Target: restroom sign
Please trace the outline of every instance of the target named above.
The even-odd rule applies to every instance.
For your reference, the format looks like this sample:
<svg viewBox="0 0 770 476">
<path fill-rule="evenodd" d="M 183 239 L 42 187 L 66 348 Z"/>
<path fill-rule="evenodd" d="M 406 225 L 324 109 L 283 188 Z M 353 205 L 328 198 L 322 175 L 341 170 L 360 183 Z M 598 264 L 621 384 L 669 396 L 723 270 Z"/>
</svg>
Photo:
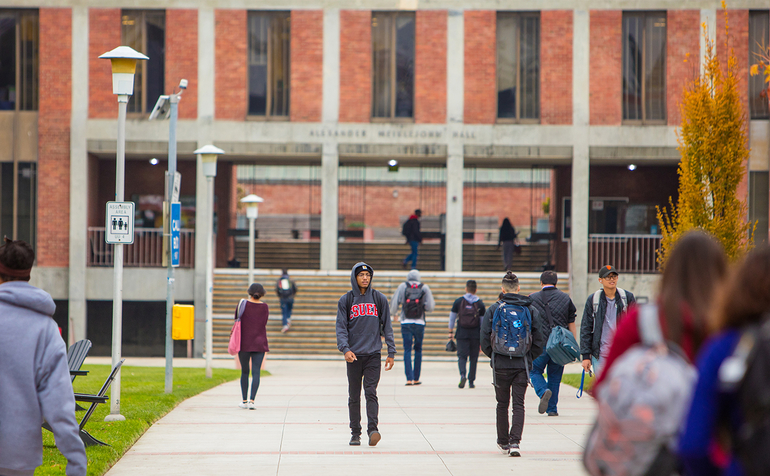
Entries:
<svg viewBox="0 0 770 476">
<path fill-rule="evenodd" d="M 106 211 L 106 226 L 105 241 L 109 244 L 132 244 L 134 241 L 134 202 L 107 202 Z"/>
</svg>

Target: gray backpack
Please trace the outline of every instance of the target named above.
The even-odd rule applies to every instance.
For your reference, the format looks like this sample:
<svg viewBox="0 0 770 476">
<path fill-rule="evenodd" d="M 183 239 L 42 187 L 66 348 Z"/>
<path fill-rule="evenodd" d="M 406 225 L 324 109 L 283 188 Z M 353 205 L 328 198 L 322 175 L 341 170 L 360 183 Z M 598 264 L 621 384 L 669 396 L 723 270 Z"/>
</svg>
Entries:
<svg viewBox="0 0 770 476">
<path fill-rule="evenodd" d="M 584 465 L 592 476 L 666 476 L 676 472 L 678 464 L 674 451 L 679 430 L 688 408 L 697 375 L 695 369 L 673 343 L 664 341 L 658 318 L 658 310 L 656 305 L 639 306 L 639 328 L 642 344 L 635 345 L 616 360 L 605 380 L 598 389 L 596 396 L 599 408 L 596 422 L 588 438 L 584 455 Z"/>
</svg>

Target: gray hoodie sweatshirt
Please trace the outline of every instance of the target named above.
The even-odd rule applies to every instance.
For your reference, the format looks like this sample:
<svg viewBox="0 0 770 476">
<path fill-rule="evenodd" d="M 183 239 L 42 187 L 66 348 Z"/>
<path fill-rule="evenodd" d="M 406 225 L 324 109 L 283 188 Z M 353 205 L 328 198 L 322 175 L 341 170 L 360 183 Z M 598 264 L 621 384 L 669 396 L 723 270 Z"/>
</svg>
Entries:
<svg viewBox="0 0 770 476">
<path fill-rule="evenodd" d="M 405 298 L 405 292 L 408 281 L 411 284 L 420 282 L 420 275 L 418 270 L 412 268 L 407 275 L 407 282 L 402 282 L 397 288 L 391 299 L 390 306 L 394 313 L 399 311 L 399 305 L 403 305 Z M 399 321 L 404 324 L 409 323 L 425 324 L 425 312 L 432 312 L 435 307 L 435 302 L 431 291 L 428 285 L 423 284 L 424 298 L 424 311 L 420 319 L 414 320 L 408 320 L 405 318 L 403 306 L 401 306 Z"/>
<path fill-rule="evenodd" d="M 354 273 L 356 268 L 367 264 L 359 261 L 351 271 L 352 300 L 348 292 L 339 299 L 336 323 L 337 347 L 344 355 L 348 350 L 357 355 L 370 355 L 381 352 L 382 348 L 381 333 L 381 327 L 388 350 L 388 357 L 393 358 L 396 352 L 387 298 L 381 293 L 372 288 L 373 277 L 365 293 L 361 294 Z"/>
<path fill-rule="evenodd" d="M 42 440 L 41 425 L 44 419 L 53 430 L 56 446 L 68 460 L 66 474 L 72 476 L 86 475 L 87 460 L 75 415 L 75 401 L 67 361 L 66 346 L 52 317 L 56 306 L 49 294 L 23 281 L 13 281 L 0 284 L 0 385 L 0 474 L 7 476 L 22 476 L 33 475 L 35 468 L 42 464 Z"/>
</svg>

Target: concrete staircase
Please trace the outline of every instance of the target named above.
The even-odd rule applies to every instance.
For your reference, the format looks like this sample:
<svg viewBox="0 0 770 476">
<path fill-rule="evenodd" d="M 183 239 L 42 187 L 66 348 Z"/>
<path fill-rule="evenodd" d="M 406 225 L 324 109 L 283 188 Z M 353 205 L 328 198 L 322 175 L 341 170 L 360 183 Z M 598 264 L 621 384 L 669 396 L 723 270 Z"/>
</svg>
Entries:
<svg viewBox="0 0 770 476">
<path fill-rule="evenodd" d="M 291 272 L 292 279 L 297 283 L 298 291 L 294 305 L 291 330 L 282 335 L 280 305 L 274 290 L 275 283 L 279 276 L 278 270 L 255 270 L 255 281 L 263 284 L 268 292 L 264 299 L 270 307 L 270 317 L 267 328 L 271 355 L 304 356 L 311 358 L 340 357 L 336 345 L 335 322 L 338 299 L 351 288 L 349 271 L 324 272 L 307 270 Z M 427 315 L 427 325 L 422 354 L 427 357 L 452 357 L 445 350 L 447 339 L 449 313 L 454 300 L 464 293 L 465 282 L 469 279 L 476 279 L 478 286 L 478 294 L 487 306 L 495 302 L 500 291 L 500 283 L 503 273 L 462 273 L 422 272 L 422 281 L 430 287 L 436 302 L 436 310 Z M 241 298 L 247 297 L 248 275 L 246 270 L 219 269 L 215 271 L 213 304 L 214 322 L 214 357 L 232 358 L 227 355 L 227 344 L 236 306 Z M 373 286 L 390 299 L 397 286 L 405 280 L 406 272 L 378 272 L 375 267 Z M 527 294 L 539 290 L 539 273 L 519 273 L 522 294 Z M 397 352 L 401 353 L 401 339 L 399 323 L 393 322 Z"/>
</svg>

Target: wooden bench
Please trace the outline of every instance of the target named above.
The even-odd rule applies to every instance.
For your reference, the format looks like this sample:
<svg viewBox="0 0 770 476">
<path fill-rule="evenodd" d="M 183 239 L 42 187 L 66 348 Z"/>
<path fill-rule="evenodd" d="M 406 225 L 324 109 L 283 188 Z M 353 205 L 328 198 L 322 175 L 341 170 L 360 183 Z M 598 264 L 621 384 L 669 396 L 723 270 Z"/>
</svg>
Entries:
<svg viewBox="0 0 770 476">
<path fill-rule="evenodd" d="M 485 235 L 485 241 L 494 241 L 499 229 L 497 217 L 489 216 L 481 216 L 477 217 L 467 216 L 463 218 L 463 240 L 474 240 L 477 234 L 481 234 Z M 423 216 L 420 220 L 420 228 L 423 238 L 435 238 L 440 239 L 442 234 L 441 216 Z M 405 216 L 399 216 L 400 227 L 410 218 Z"/>
</svg>

